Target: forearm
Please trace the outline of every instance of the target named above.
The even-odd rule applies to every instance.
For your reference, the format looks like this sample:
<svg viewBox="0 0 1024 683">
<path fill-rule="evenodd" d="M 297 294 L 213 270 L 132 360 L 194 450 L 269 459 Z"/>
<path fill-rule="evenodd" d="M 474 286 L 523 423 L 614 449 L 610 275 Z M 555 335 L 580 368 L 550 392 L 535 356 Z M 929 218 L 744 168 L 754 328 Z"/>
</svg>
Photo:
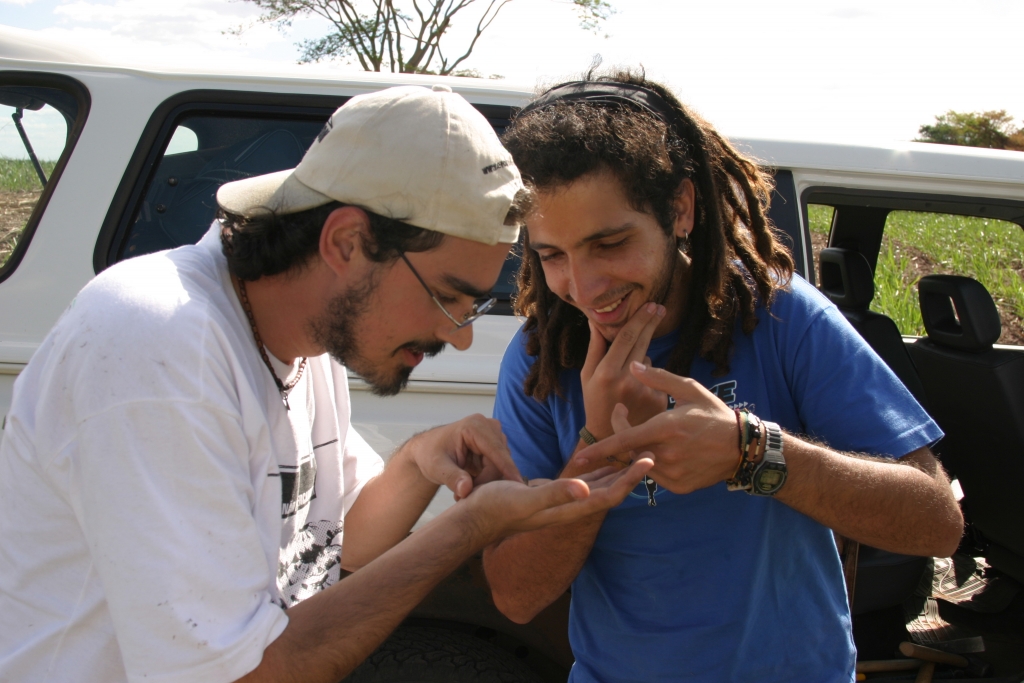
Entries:
<svg viewBox="0 0 1024 683">
<path fill-rule="evenodd" d="M 776 498 L 844 536 L 868 545 L 893 552 L 926 556 L 949 556 L 958 545 L 963 529 L 963 520 L 945 474 L 927 448 L 915 452 L 896 462 L 846 455 L 785 435 L 785 453 L 789 476 Z"/>
<path fill-rule="evenodd" d="M 460 506 L 448 511 L 344 580 L 288 610 L 289 623 L 281 636 L 267 647 L 260 665 L 240 681 L 246 683 L 294 681 L 336 683 L 357 667 L 440 581 L 484 544 L 471 521 L 467 521 L 467 508 Z"/>
<path fill-rule="evenodd" d="M 603 512 L 578 522 L 511 536 L 485 549 L 483 556 L 483 565 L 496 607 L 511 620 L 518 623 L 527 623 L 566 591 L 581 569 L 592 547 L 605 516 Z M 561 473 L 560 478 L 578 476 L 593 468 L 582 468 L 571 464 Z"/>
<path fill-rule="evenodd" d="M 410 454 L 416 446 L 417 437 L 413 437 L 396 451 L 381 474 L 367 483 L 345 518 L 345 528 L 342 563 L 346 570 L 353 571 L 369 563 L 405 538 L 439 488 L 424 477 Z"/>
<path fill-rule="evenodd" d="M 487 548 L 483 553 L 484 568 L 496 607 L 513 622 L 527 624 L 541 611 L 560 597 L 569 587 L 581 569 L 591 549 L 605 515 L 599 514 L 592 518 L 578 523 L 515 535 Z"/>
</svg>

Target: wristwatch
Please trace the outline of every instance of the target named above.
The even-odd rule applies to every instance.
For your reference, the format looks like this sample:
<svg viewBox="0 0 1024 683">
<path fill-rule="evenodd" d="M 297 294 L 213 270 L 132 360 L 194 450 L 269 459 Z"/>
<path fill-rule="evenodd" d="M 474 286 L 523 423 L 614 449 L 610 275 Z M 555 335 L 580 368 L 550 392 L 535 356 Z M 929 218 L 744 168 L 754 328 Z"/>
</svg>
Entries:
<svg viewBox="0 0 1024 683">
<path fill-rule="evenodd" d="M 762 460 L 757 466 L 751 477 L 751 486 L 749 493 L 762 496 L 773 496 L 781 489 L 787 479 L 787 468 L 783 453 L 783 435 L 778 423 L 763 421 L 767 429 L 767 442 Z"/>
</svg>

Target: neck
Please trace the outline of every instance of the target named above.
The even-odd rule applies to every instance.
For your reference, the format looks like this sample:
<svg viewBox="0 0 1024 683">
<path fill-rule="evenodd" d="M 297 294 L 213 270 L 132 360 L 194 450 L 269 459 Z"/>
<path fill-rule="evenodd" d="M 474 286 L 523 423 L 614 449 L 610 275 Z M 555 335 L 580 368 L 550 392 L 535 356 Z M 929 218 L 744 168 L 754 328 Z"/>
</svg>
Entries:
<svg viewBox="0 0 1024 683">
<path fill-rule="evenodd" d="M 310 287 L 309 283 L 302 285 L 306 277 L 283 274 L 245 283 L 245 289 L 258 334 L 264 346 L 276 358 L 286 364 L 293 364 L 297 358 L 315 355 L 319 352 L 308 338 L 307 323 L 313 313 L 308 309 L 310 300 L 308 294 Z M 232 282 L 241 303 L 242 297 L 238 279 L 233 276 Z M 297 296 L 304 290 L 308 296 Z"/>
</svg>

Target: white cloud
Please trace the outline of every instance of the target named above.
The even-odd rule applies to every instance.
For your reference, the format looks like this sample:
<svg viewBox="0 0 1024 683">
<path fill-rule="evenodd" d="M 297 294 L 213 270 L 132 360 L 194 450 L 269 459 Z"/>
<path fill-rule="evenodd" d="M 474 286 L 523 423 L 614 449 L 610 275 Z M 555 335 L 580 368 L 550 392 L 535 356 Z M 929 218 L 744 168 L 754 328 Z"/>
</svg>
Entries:
<svg viewBox="0 0 1024 683">
<path fill-rule="evenodd" d="M 7 4 L 12 5 L 25 6 L 33 3 L 38 0 L 0 0 L 0 4 Z"/>
</svg>

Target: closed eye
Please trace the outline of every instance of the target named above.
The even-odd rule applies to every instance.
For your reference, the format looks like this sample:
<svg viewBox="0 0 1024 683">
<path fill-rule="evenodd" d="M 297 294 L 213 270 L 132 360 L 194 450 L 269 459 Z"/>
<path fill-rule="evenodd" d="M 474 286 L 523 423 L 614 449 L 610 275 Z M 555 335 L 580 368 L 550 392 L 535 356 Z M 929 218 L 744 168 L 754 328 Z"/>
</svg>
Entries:
<svg viewBox="0 0 1024 683">
<path fill-rule="evenodd" d="M 624 245 L 628 242 L 628 238 L 624 238 L 614 242 L 602 242 L 597 244 L 598 248 L 608 250 L 615 249 Z"/>
<path fill-rule="evenodd" d="M 561 255 L 563 252 L 543 253 L 537 252 L 538 257 L 541 262 L 546 262 L 551 260 Z"/>
</svg>

